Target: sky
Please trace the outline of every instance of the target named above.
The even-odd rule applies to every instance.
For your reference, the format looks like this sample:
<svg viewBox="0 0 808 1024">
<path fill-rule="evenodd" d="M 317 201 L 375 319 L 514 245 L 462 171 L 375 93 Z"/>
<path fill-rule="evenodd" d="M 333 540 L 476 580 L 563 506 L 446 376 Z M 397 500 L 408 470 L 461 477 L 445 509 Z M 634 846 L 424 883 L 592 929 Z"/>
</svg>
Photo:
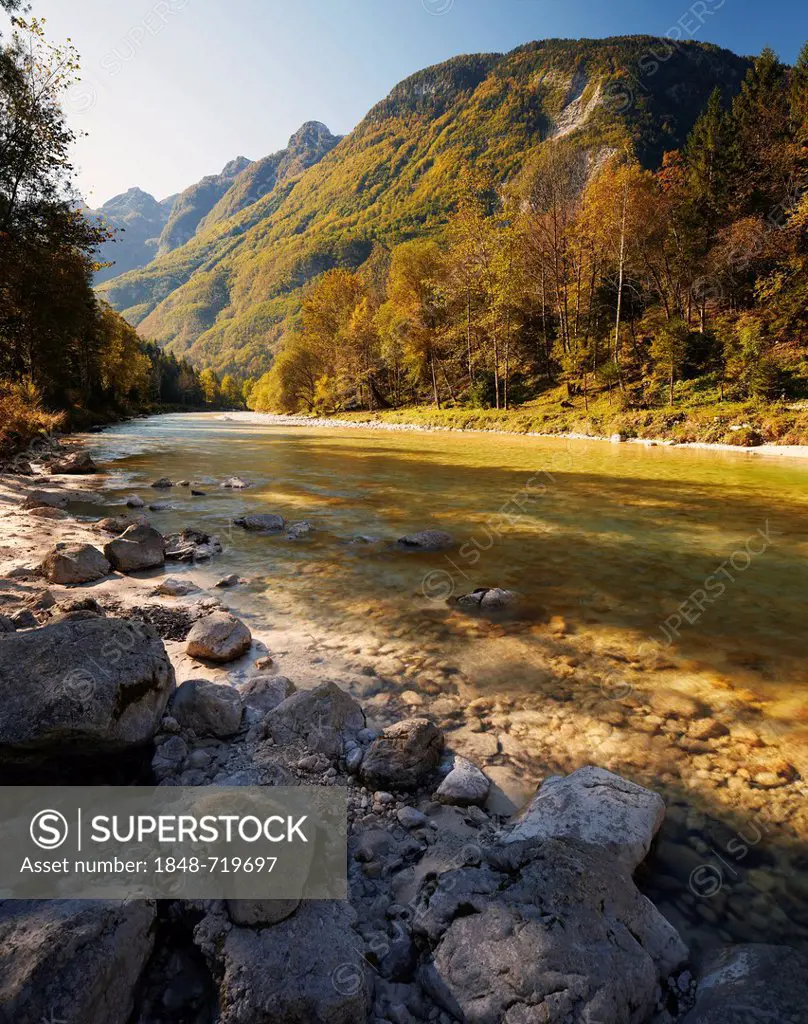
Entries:
<svg viewBox="0 0 808 1024">
<path fill-rule="evenodd" d="M 324 121 L 336 134 L 346 134 L 399 81 L 420 69 L 462 53 L 506 51 L 531 40 L 555 37 L 595 37 L 642 33 L 713 42 L 745 55 L 771 44 L 784 60 L 792 63 L 808 34 L 805 0 L 779 0 L 766 4 L 753 0 L 333 0 L 33 0 L 33 14 L 47 19 L 46 33 L 54 43 L 70 37 L 82 57 L 82 81 L 70 90 L 66 103 L 72 128 L 85 135 L 77 144 L 78 187 L 92 207 L 135 185 L 162 199 L 221 168 L 238 154 L 255 160 L 286 146 L 289 136 L 308 120 Z"/>
</svg>

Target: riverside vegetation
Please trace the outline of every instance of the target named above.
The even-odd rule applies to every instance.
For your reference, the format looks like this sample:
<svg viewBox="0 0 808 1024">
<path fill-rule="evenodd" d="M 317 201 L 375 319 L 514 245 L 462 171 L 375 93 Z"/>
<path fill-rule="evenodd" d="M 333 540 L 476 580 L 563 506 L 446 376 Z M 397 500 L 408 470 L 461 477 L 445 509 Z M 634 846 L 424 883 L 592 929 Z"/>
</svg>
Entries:
<svg viewBox="0 0 808 1024">
<path fill-rule="evenodd" d="M 157 406 L 212 407 L 241 404 L 240 387 L 230 378 L 220 382 L 211 371 L 199 373 L 191 364 L 142 341 L 133 328 L 93 292 L 93 275 L 98 269 L 97 251 L 110 239 L 108 226 L 83 216 L 74 192 L 70 150 L 76 136 L 68 127 L 59 102 L 78 74 L 78 57 L 71 45 L 60 47 L 47 42 L 41 21 L 17 19 L 9 39 L 0 39 L 0 456 L 7 456 L 46 431 L 103 420 Z M 0 7 L 12 13 L 22 6 L 17 0 L 2 0 Z"/>
<path fill-rule="evenodd" d="M 808 48 L 791 69 L 767 49 L 752 62 L 709 45 L 640 38 L 530 43 L 507 55 L 466 56 L 423 71 L 397 86 L 348 137 L 316 152 L 309 167 L 243 207 L 244 186 L 184 244 L 137 270 L 104 282 L 100 292 L 148 338 L 223 372 L 250 374 L 244 395 L 256 411 L 326 413 L 366 410 L 387 418 L 456 426 L 506 426 L 519 430 L 652 436 L 753 445 L 762 441 L 799 442 L 805 438 L 806 140 L 808 136 Z"/>
</svg>

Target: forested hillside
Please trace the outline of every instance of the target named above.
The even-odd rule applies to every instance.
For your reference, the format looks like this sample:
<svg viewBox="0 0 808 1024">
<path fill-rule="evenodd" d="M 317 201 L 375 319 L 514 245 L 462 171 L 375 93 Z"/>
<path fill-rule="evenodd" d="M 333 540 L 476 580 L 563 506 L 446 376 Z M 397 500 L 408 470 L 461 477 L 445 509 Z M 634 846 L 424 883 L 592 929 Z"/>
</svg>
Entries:
<svg viewBox="0 0 808 1024">
<path fill-rule="evenodd" d="M 497 189 L 522 177 L 549 139 L 584 155 L 591 168 L 611 154 L 629 152 L 648 167 L 655 167 L 664 151 L 680 147 L 716 86 L 727 101 L 738 91 L 749 62 L 717 47 L 692 43 L 671 47 L 667 41 L 639 38 L 532 43 L 509 54 L 462 57 L 423 71 L 402 83 L 317 165 L 281 183 L 252 205 L 198 233 L 191 242 L 144 268 L 103 285 L 102 294 L 146 336 L 201 365 L 255 374 L 267 369 L 282 337 L 297 329 L 304 290 L 314 278 L 334 268 L 356 269 L 368 260 L 376 245 L 389 249 L 412 238 L 444 238 L 466 168 L 483 172 Z M 649 50 L 667 59 L 649 62 Z"/>
<path fill-rule="evenodd" d="M 109 232 L 96 221 L 85 218 L 75 188 L 70 156 L 74 136 L 66 124 L 60 101 L 78 73 L 78 57 L 71 45 L 55 46 L 47 41 L 41 21 L 18 18 L 11 34 L 0 40 L 0 454 L 6 454 L 44 430 L 71 423 L 84 423 L 161 403 L 204 404 L 207 398 L 224 402 L 219 386 L 185 361 L 142 342 L 132 327 L 94 293 L 92 283 L 101 248 L 109 239 Z M 3 9 L 14 14 L 22 5 L 16 0 L 0 0 Z"/>
<path fill-rule="evenodd" d="M 505 184 L 486 161 L 468 164 L 457 182 L 453 212 L 439 241 L 424 237 L 389 248 L 377 244 L 370 261 L 358 270 L 332 269 L 305 292 L 299 328 L 289 333 L 273 367 L 250 392 L 252 408 L 330 412 L 432 404 L 461 411 L 431 422 L 492 424 L 491 417 L 469 415 L 468 409 L 504 411 L 525 405 L 522 429 L 613 431 L 754 444 L 764 440 L 804 441 L 808 328 L 808 46 L 794 69 L 785 68 L 769 50 L 757 58 L 732 101 L 716 88 L 681 149 L 666 152 L 658 170 L 646 168 L 625 139 L 608 147 L 567 134 L 529 154 Z M 420 103 L 425 90 L 412 89 L 413 103 Z"/>
</svg>

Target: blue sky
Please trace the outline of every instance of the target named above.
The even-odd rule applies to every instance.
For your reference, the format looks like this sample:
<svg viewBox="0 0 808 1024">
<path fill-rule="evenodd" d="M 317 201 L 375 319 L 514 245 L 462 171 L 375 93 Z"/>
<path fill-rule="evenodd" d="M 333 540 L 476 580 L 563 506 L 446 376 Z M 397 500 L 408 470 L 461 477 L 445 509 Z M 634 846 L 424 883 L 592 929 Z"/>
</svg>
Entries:
<svg viewBox="0 0 808 1024">
<path fill-rule="evenodd" d="M 461 53 L 508 50 L 531 39 L 647 33 L 711 41 L 748 55 L 770 44 L 790 62 L 808 36 L 805 0 L 780 0 L 767 4 L 752 0 L 498 0 L 33 0 L 34 13 L 47 18 L 48 35 L 55 41 L 70 36 L 82 55 L 84 78 L 67 99 L 72 125 L 89 136 L 80 140 L 77 150 L 80 188 L 94 206 L 135 184 L 162 198 L 219 169 L 236 154 L 255 159 L 283 147 L 291 134 L 306 120 L 322 120 L 336 133 L 346 133 L 401 79 L 419 69 Z"/>
</svg>

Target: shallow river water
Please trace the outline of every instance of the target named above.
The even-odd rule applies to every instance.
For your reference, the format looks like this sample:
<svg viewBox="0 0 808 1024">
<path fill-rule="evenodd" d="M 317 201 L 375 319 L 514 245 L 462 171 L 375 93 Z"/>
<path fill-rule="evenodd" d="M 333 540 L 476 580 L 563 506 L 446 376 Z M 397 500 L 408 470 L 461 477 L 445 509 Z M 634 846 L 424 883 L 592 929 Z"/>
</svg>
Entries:
<svg viewBox="0 0 808 1024">
<path fill-rule="evenodd" d="M 808 594 L 808 462 L 735 453 L 495 435 L 307 428 L 257 423 L 247 416 L 176 415 L 124 423 L 90 439 L 93 453 L 109 472 L 112 496 L 133 493 L 171 505 L 151 518 L 165 534 L 191 525 L 219 534 L 226 548 L 215 568 L 251 579 L 232 600 L 243 607 L 266 605 L 296 617 L 325 649 L 338 645 L 359 655 L 366 694 L 383 688 L 419 694 L 457 733 L 458 742 L 507 790 L 528 792 L 547 772 L 568 771 L 588 762 L 606 766 L 657 789 L 668 799 L 669 813 L 644 885 L 692 942 L 769 941 L 804 943 L 808 940 L 808 667 L 804 643 Z M 315 533 L 299 541 L 247 534 L 231 525 L 237 516 L 262 510 L 313 523 Z M 505 615 L 481 618 L 463 613 L 450 598 L 487 585 L 516 591 L 520 599 Z M 448 553 L 408 554 L 389 544 L 403 534 L 430 527 L 450 531 L 458 542 Z M 155 493 L 148 484 L 162 476 L 196 481 L 197 498 L 185 487 Z M 235 474 L 253 482 L 244 492 L 221 489 L 218 482 Z"/>
</svg>

